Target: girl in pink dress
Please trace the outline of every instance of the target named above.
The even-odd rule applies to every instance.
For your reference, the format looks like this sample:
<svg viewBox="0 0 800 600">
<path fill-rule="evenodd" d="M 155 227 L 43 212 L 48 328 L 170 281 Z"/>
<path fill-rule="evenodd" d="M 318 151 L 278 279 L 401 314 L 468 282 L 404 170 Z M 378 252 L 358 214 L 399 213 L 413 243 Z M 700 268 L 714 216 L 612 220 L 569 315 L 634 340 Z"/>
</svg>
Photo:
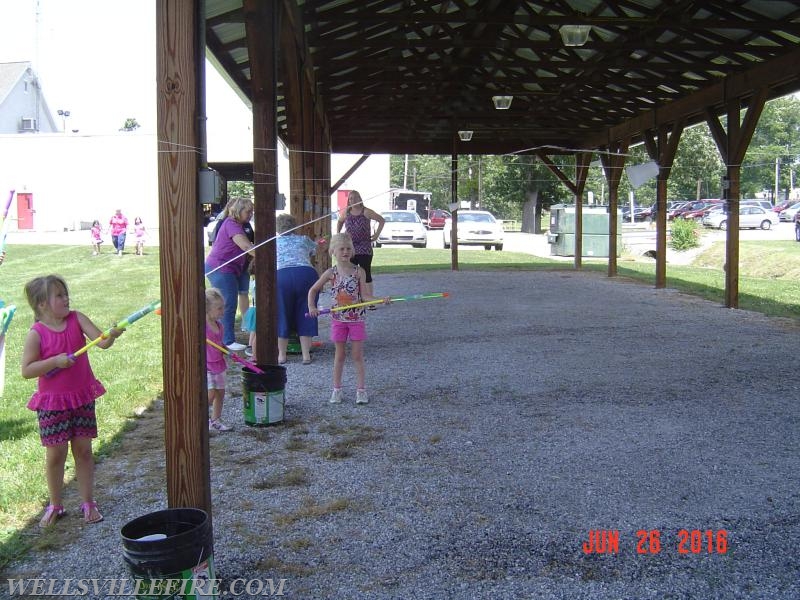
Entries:
<svg viewBox="0 0 800 600">
<path fill-rule="evenodd" d="M 91 232 L 91 242 L 93 250 L 93 255 L 99 255 L 100 251 L 100 246 L 103 242 L 102 237 L 102 232 L 100 223 L 97 219 L 92 223 Z"/>
<path fill-rule="evenodd" d="M 46 476 L 50 501 L 40 522 L 41 527 L 50 526 L 67 513 L 61 503 L 65 463 L 69 444 L 74 458 L 83 515 L 86 523 L 96 523 L 103 519 L 93 498 L 94 476 L 94 464 L 91 439 L 97 436 L 95 400 L 105 393 L 105 388 L 94 376 L 86 352 L 74 358 L 73 353 L 85 346 L 87 339 L 96 339 L 104 334 L 85 314 L 70 310 L 68 289 L 65 280 L 56 275 L 35 278 L 26 284 L 25 290 L 28 301 L 34 312 L 35 321 L 24 342 L 21 372 L 25 379 L 38 377 L 38 385 L 27 406 L 37 412 L 41 441 L 46 450 Z M 97 344 L 101 348 L 109 348 L 122 331 L 112 328 L 104 339 Z"/>
<path fill-rule="evenodd" d="M 145 239 L 146 234 L 146 230 L 140 217 L 136 217 L 134 221 L 134 232 L 136 247 L 136 255 L 143 255 L 143 250 Z"/>
</svg>

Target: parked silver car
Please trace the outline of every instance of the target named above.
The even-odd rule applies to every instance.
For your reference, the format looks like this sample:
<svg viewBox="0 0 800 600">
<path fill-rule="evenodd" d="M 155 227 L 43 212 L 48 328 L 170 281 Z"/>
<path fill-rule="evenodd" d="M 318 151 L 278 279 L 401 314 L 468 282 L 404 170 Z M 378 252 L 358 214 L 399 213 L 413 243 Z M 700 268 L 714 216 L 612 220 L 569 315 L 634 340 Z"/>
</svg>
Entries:
<svg viewBox="0 0 800 600">
<path fill-rule="evenodd" d="M 800 209 L 800 202 L 796 202 L 787 208 L 783 210 L 779 213 L 779 217 L 780 221 L 785 221 L 790 222 L 794 221 L 795 217 Z"/>
<path fill-rule="evenodd" d="M 778 221 L 774 212 L 755 205 L 744 205 L 739 207 L 739 228 L 760 228 L 766 230 L 770 229 L 774 225 L 778 225 Z M 728 213 L 721 208 L 711 212 L 703 217 L 702 224 L 707 227 L 711 227 L 721 229 L 727 229 L 728 219 Z"/>
</svg>

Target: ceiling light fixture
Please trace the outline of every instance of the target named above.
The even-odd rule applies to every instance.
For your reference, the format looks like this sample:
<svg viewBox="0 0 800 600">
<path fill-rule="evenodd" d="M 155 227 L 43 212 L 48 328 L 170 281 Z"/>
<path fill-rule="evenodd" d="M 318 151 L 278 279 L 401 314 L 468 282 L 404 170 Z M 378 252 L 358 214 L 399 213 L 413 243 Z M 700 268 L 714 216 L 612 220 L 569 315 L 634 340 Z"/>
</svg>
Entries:
<svg viewBox="0 0 800 600">
<path fill-rule="evenodd" d="M 471 141 L 473 135 L 473 131 L 469 130 L 459 130 L 458 132 L 459 138 L 460 140 L 465 142 L 470 141 Z"/>
<path fill-rule="evenodd" d="M 582 46 L 587 42 L 590 30 L 591 30 L 591 25 L 587 25 L 564 25 L 560 27 L 559 31 L 565 46 L 571 47 Z"/>
<path fill-rule="evenodd" d="M 500 110 L 506 110 L 510 108 L 511 103 L 514 97 L 510 95 L 498 95 L 492 97 L 495 109 Z"/>
</svg>

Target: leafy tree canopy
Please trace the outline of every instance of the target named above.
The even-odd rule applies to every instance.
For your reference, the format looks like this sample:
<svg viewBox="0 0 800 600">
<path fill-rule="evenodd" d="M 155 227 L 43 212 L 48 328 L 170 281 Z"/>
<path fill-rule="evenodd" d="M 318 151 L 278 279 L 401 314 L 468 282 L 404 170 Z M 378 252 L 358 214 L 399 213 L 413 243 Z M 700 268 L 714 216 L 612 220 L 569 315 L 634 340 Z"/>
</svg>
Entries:
<svg viewBox="0 0 800 600">
<path fill-rule="evenodd" d="M 460 155 L 458 162 L 458 199 L 470 201 L 472 206 L 486 209 L 503 219 L 518 219 L 525 202 L 535 190 L 545 208 L 557 203 L 574 203 L 573 194 L 533 155 L 512 155 L 494 156 Z M 785 97 L 766 103 L 741 169 L 741 197 L 751 197 L 774 188 L 776 163 L 778 167 L 778 185 L 782 195 L 787 194 L 794 179 L 794 172 L 800 159 L 800 98 Z M 668 200 L 690 200 L 698 198 L 721 198 L 721 182 L 726 170 L 706 123 L 683 130 L 668 182 Z M 392 155 L 390 164 L 391 186 L 432 192 L 432 207 L 447 208 L 451 201 L 451 156 L 409 155 Z M 634 190 L 625 172 L 620 181 L 619 204 L 627 203 L 632 191 L 636 205 L 652 205 L 656 195 L 655 179 Z M 608 203 L 607 181 L 600 166 L 591 166 L 582 198 L 586 202 L 590 191 L 596 203 Z M 630 149 L 625 162 L 626 166 L 642 164 L 651 160 L 642 144 Z M 555 155 L 552 161 L 574 182 L 575 160 L 572 156 Z"/>
<path fill-rule="evenodd" d="M 118 131 L 133 131 L 141 126 L 140 125 L 137 120 L 138 119 L 132 118 L 127 118 L 124 123 L 124 125 Z"/>
</svg>

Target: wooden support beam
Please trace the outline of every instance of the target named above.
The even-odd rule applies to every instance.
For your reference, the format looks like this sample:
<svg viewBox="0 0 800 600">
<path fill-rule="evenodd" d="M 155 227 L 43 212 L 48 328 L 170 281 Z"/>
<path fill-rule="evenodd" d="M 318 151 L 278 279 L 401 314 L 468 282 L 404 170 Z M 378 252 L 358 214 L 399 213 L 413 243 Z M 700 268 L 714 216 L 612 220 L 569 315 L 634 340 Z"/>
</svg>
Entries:
<svg viewBox="0 0 800 600">
<path fill-rule="evenodd" d="M 714 139 L 726 165 L 726 175 L 723 187 L 727 215 L 725 278 L 725 305 L 729 308 L 738 308 L 739 258 L 739 208 L 741 164 L 768 96 L 768 88 L 762 88 L 756 92 L 750 101 L 742 122 L 742 105 L 738 98 L 731 99 L 727 106 L 727 131 L 724 130 L 718 118 L 709 111 L 706 116 Z"/>
<path fill-rule="evenodd" d="M 457 150 L 458 143 L 454 139 L 453 144 L 453 149 L 451 155 L 451 204 L 456 207 L 451 213 L 451 233 L 450 237 L 451 249 L 451 269 L 455 271 L 459 270 L 457 234 L 458 224 L 458 212 L 460 205 L 458 198 L 458 162 L 459 162 Z"/>
<path fill-rule="evenodd" d="M 660 289 L 666 287 L 666 252 L 667 248 L 666 237 L 667 218 L 666 217 L 667 183 L 685 124 L 685 119 L 679 119 L 670 126 L 666 124 L 659 125 L 656 134 L 651 130 L 646 130 L 643 135 L 650 158 L 656 162 L 659 168 L 656 186 L 656 254 L 655 287 Z"/>
<path fill-rule="evenodd" d="M 611 141 L 600 156 L 600 158 L 608 185 L 609 197 L 609 251 L 608 276 L 613 277 L 617 275 L 617 257 L 618 249 L 617 245 L 618 227 L 618 192 L 628 149 L 628 141 Z"/>
<path fill-rule="evenodd" d="M 354 163 L 338 181 L 333 184 L 330 191 L 333 193 L 362 165 L 371 155 L 369 154 L 364 154 Z"/>
<path fill-rule="evenodd" d="M 278 172 L 277 103 L 276 99 L 277 79 L 277 48 L 280 38 L 280 29 L 279 25 L 281 4 L 273 2 L 260 2 L 256 0 L 244 0 L 245 27 L 247 32 L 248 53 L 251 58 L 251 70 L 253 110 L 253 166 L 255 201 L 256 245 L 255 267 L 256 295 L 256 335 L 259 364 L 277 364 L 277 281 L 276 242 L 263 243 L 275 235 L 275 201 L 278 190 Z M 264 31 L 271 32 L 268 36 L 261 35 Z"/>
<path fill-rule="evenodd" d="M 197 38 L 200 19 L 196 3 L 176 0 L 159 0 L 156 10 L 156 40 L 159 221 L 160 268 L 161 272 L 162 330 L 167 496 L 169 506 L 199 508 L 211 515 L 208 433 L 208 405 L 205 381 L 205 344 L 204 251 L 201 206 L 197 201 L 198 153 L 185 151 L 200 146 L 197 123 L 198 103 L 196 84 L 196 65 L 203 65 L 203 56 L 198 54 Z"/>
<path fill-rule="evenodd" d="M 576 269 L 580 269 L 582 265 L 582 196 L 585 185 L 592 154 L 591 152 L 579 152 L 575 154 L 575 183 L 570 180 L 559 167 L 555 165 L 548 155 L 542 151 L 537 151 L 535 154 L 556 177 L 573 192 L 575 199 L 575 232 L 574 265 Z"/>
</svg>

